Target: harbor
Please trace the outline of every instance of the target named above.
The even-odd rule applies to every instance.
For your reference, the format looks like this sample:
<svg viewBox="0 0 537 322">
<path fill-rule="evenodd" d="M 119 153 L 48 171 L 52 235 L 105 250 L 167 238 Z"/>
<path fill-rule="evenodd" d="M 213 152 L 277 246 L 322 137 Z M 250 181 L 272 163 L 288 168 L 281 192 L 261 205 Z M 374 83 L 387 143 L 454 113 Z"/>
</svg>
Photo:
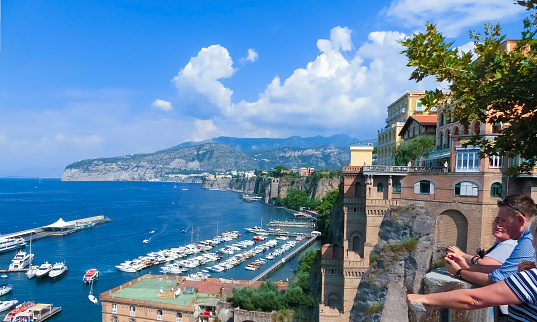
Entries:
<svg viewBox="0 0 537 322">
<path fill-rule="evenodd" d="M 293 214 L 286 210 L 267 206 L 259 202 L 247 203 L 237 198 L 235 193 L 201 189 L 200 184 L 191 184 L 185 191 L 173 187 L 173 183 L 123 182 L 63 182 L 51 179 L 43 179 L 41 184 L 31 180 L 4 179 L 4 205 L 0 219 L 0 232 L 5 236 L 17 236 L 22 234 L 28 245 L 20 250 L 30 253 L 30 234 L 23 233 L 47 226 L 61 218 L 68 224 L 102 218 L 82 215 L 89 213 L 102 214 L 114 220 L 107 224 L 79 230 L 74 234 L 44 238 L 34 243 L 36 235 L 32 235 L 31 253 L 35 255 L 31 265 L 54 264 L 63 261 L 70 269 L 62 278 L 27 279 L 26 271 L 4 273 L 8 276 L 0 281 L 13 286 L 13 291 L 1 297 L 2 301 L 16 300 L 40 303 L 53 303 L 55 308 L 61 306 L 61 312 L 49 320 L 61 322 L 66 321 L 90 322 L 101 321 L 102 307 L 87 300 L 90 292 L 99 298 L 99 294 L 146 274 L 163 274 L 161 270 L 168 264 L 178 264 L 182 260 L 190 260 L 193 265 L 196 257 L 240 244 L 257 243 L 229 254 L 223 253 L 221 259 L 191 268 L 179 274 L 186 277 L 207 271 L 215 278 L 250 281 L 285 256 L 285 263 L 263 278 L 275 281 L 290 279 L 298 266 L 298 255 L 291 258 L 286 256 L 309 240 L 312 228 L 287 228 L 270 230 L 264 224 L 267 239 L 263 241 L 252 240 L 258 233 L 248 233 L 243 229 L 260 224 L 261 217 L 282 221 L 293 220 Z M 206 241 L 222 235 L 223 231 L 239 231 L 241 236 L 221 243 L 208 250 L 145 268 L 131 273 L 122 271 L 115 267 L 122 262 L 164 250 L 182 247 L 191 244 L 201 245 Z M 256 254 L 231 268 L 217 272 L 220 264 L 232 265 L 227 260 L 265 245 L 269 241 L 280 241 L 277 245 Z M 296 242 L 296 246 L 260 266 L 258 270 L 250 270 L 245 267 L 275 251 L 291 241 Z M 7 269 L 18 250 L 0 253 L 0 268 Z M 99 276 L 93 284 L 82 282 L 87 271 L 94 268 L 99 271 Z M 175 275 L 171 266 L 168 275 Z M 5 313 L 1 312 L 0 317 L 1 321 Z"/>
</svg>

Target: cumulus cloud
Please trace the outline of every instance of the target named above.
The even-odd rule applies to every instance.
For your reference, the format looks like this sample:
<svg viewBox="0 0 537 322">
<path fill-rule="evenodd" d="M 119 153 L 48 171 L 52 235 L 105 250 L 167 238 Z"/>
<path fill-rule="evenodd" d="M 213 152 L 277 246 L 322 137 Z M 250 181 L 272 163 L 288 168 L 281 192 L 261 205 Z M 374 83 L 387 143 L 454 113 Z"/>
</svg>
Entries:
<svg viewBox="0 0 537 322">
<path fill-rule="evenodd" d="M 196 141 L 200 141 L 212 138 L 214 134 L 218 131 L 218 128 L 214 125 L 213 120 L 203 120 L 197 119 L 194 123 L 195 129 L 193 134 L 192 135 L 191 140 Z"/>
<path fill-rule="evenodd" d="M 151 107 L 157 109 L 159 109 L 163 111 L 168 112 L 172 110 L 172 107 L 171 102 L 159 99 L 157 99 L 152 103 Z"/>
<path fill-rule="evenodd" d="M 394 0 L 386 10 L 386 15 L 393 18 L 398 22 L 410 28 L 419 27 L 423 27 L 426 21 L 437 23 L 439 31 L 450 37 L 456 37 L 462 31 L 467 31 L 469 27 L 489 22 L 494 23 L 500 20 L 512 18 L 524 12 L 524 8 L 513 1 L 497 0 L 489 0 L 485 1 L 479 0 L 432 1 L 430 0 Z"/>
<path fill-rule="evenodd" d="M 408 79 L 411 71 L 406 65 L 406 58 L 400 54 L 402 47 L 397 41 L 405 38 L 403 33 L 387 31 L 369 33 L 367 42 L 355 49 L 351 39 L 351 30 L 346 27 L 334 27 L 330 33 L 330 39 L 318 39 L 317 44 L 320 54 L 303 68 L 298 68 L 286 79 L 275 76 L 256 101 L 241 101 L 232 104 L 230 99 L 224 104 L 219 104 L 218 122 L 213 124 L 236 123 L 234 130 L 231 125 L 229 130 L 239 136 L 249 133 L 264 133 L 272 136 L 302 134 L 348 133 L 365 138 L 372 138 L 383 125 L 387 106 L 405 92 L 433 88 L 437 85 L 430 81 L 425 84 L 416 84 Z M 225 88 L 223 84 L 212 78 L 219 85 L 212 88 Z M 196 137 L 203 138 L 202 131 L 197 131 Z M 210 68 L 211 63 L 205 63 L 204 68 Z M 201 66 L 197 74 L 204 74 Z M 227 87 L 225 92 L 232 93 Z M 226 70 L 232 70 L 231 64 Z M 206 95 L 218 96 L 214 93 Z M 221 57 L 212 56 L 217 60 Z"/>
<path fill-rule="evenodd" d="M 225 78 L 229 78 L 234 74 L 235 70 L 232 66 L 233 62 L 227 49 L 219 45 L 212 45 L 207 48 L 202 48 L 196 57 L 192 57 L 189 62 L 173 79 L 173 81 L 180 92 L 187 92 L 193 90 L 203 95 L 208 98 L 210 102 L 220 108 L 227 108 L 231 103 L 231 96 L 233 92 L 222 84 L 219 80 Z"/>
<path fill-rule="evenodd" d="M 251 62 L 255 62 L 256 61 L 258 57 L 258 53 L 253 49 L 248 49 L 248 56 L 244 59 Z"/>
</svg>

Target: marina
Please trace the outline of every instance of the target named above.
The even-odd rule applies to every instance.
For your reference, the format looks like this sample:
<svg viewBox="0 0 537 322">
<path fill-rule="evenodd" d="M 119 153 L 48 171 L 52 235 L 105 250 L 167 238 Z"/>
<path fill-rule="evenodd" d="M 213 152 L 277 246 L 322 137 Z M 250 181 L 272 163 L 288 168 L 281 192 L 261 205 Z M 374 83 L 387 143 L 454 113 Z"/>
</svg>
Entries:
<svg viewBox="0 0 537 322">
<path fill-rule="evenodd" d="M 57 322 L 67 321 L 90 322 L 101 321 L 101 306 L 93 303 L 101 293 L 146 274 L 163 274 L 162 268 L 168 267 L 167 275 L 180 275 L 193 279 L 202 279 L 209 275 L 216 278 L 250 280 L 305 243 L 311 235 L 311 228 L 266 229 L 265 241 L 253 241 L 257 233 L 248 233 L 244 229 L 260 223 L 261 218 L 284 221 L 293 219 L 293 215 L 288 211 L 256 202 L 252 203 L 243 202 L 234 192 L 211 191 L 200 188 L 200 184 L 188 184 L 189 190 L 173 189 L 173 183 L 125 182 L 63 182 L 53 179 L 43 179 L 41 183 L 31 179 L 0 179 L 0 192 L 3 196 L 0 220 L 0 234 L 16 234 L 49 225 L 62 217 L 67 224 L 96 216 L 83 214 L 98 213 L 113 219 L 110 223 L 80 230 L 76 233 L 63 236 L 51 236 L 35 241 L 34 233 L 31 244 L 28 234 L 27 245 L 23 248 L 0 254 L 0 268 L 8 269 L 18 251 L 25 251 L 34 254 L 31 266 L 40 266 L 45 263 L 53 264 L 63 262 L 70 270 L 60 278 L 36 277 L 29 279 L 26 274 L 28 266 L 18 272 L 8 272 L 2 282 L 13 286 L 12 290 L 1 298 L 2 301 L 18 300 L 19 304 L 29 300 L 38 303 L 54 303 L 54 307 L 61 306 L 61 312 L 49 320 Z M 184 247 L 190 244 L 200 245 L 206 249 L 196 253 L 131 272 L 119 271 L 115 266 L 123 262 L 152 254 L 157 259 L 156 253 Z M 299 256 L 295 256 L 264 277 L 274 281 L 285 280 L 292 277 L 292 270 L 297 269 Z M 218 236 L 224 238 L 222 231 L 241 233 L 239 237 L 211 245 L 209 241 Z M 83 282 L 84 275 L 92 269 L 98 270 L 100 276 L 92 282 Z M 275 252 L 290 241 L 297 242 L 295 246 L 271 259 Z M 252 271 L 245 267 L 262 258 L 265 262 Z M 189 268 L 181 265 L 181 260 L 188 260 L 191 267 L 201 260 L 204 264 Z M 269 241 L 278 243 L 263 250 Z M 240 263 L 237 258 L 250 256 L 254 254 Z M 8 220 L 18 215 L 17 222 Z M 0 313 L 1 322 L 7 311 Z M 145 239 L 149 239 L 150 243 L 141 243 Z M 222 252 L 221 257 L 212 253 Z"/>
<path fill-rule="evenodd" d="M 316 227 L 316 223 L 311 221 L 285 221 L 273 220 L 266 226 L 273 227 L 284 227 L 305 228 L 314 228 Z"/>
</svg>

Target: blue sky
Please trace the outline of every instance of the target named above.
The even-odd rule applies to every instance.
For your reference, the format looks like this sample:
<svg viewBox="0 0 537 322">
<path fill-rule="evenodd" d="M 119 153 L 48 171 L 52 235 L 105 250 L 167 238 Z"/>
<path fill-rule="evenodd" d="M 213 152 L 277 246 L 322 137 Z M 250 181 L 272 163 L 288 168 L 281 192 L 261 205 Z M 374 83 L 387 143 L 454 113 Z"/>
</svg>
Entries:
<svg viewBox="0 0 537 322">
<path fill-rule="evenodd" d="M 220 136 L 251 137 L 326 136 L 342 133 L 361 139 L 375 138 L 386 117 L 386 106 L 407 91 L 431 89 L 437 86 L 432 79 L 418 85 L 408 80 L 410 73 L 397 41 L 423 28 L 426 21 L 437 23 L 438 29 L 464 48 L 470 48 L 468 29 L 481 30 L 485 22 L 500 22 L 508 38 L 519 39 L 525 10 L 508 0 L 461 0 L 453 1 L 421 0 L 366 1 L 97 1 L 3 0 L 1 6 L 0 96 L 0 175 L 60 176 L 66 165 L 81 159 L 150 152 L 170 147 L 186 141 L 207 139 Z"/>
</svg>

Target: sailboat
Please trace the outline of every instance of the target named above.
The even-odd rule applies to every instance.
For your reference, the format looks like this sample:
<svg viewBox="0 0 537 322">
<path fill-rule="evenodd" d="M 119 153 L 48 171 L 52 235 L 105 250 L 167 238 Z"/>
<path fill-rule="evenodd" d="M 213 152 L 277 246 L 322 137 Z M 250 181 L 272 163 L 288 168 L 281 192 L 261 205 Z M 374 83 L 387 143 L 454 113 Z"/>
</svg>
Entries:
<svg viewBox="0 0 537 322">
<path fill-rule="evenodd" d="M 93 282 L 92 280 L 90 291 L 88 297 L 89 301 L 90 301 L 95 304 L 99 303 L 98 302 L 98 300 L 92 293 L 93 286 Z"/>
<path fill-rule="evenodd" d="M 29 280 L 36 276 L 36 273 L 39 268 L 39 266 L 34 265 L 33 267 L 32 264 L 32 260 L 33 256 L 32 251 L 32 234 L 30 234 L 30 253 L 29 251 L 30 256 L 30 260 L 28 269 L 26 273 L 26 274 Z"/>
</svg>

